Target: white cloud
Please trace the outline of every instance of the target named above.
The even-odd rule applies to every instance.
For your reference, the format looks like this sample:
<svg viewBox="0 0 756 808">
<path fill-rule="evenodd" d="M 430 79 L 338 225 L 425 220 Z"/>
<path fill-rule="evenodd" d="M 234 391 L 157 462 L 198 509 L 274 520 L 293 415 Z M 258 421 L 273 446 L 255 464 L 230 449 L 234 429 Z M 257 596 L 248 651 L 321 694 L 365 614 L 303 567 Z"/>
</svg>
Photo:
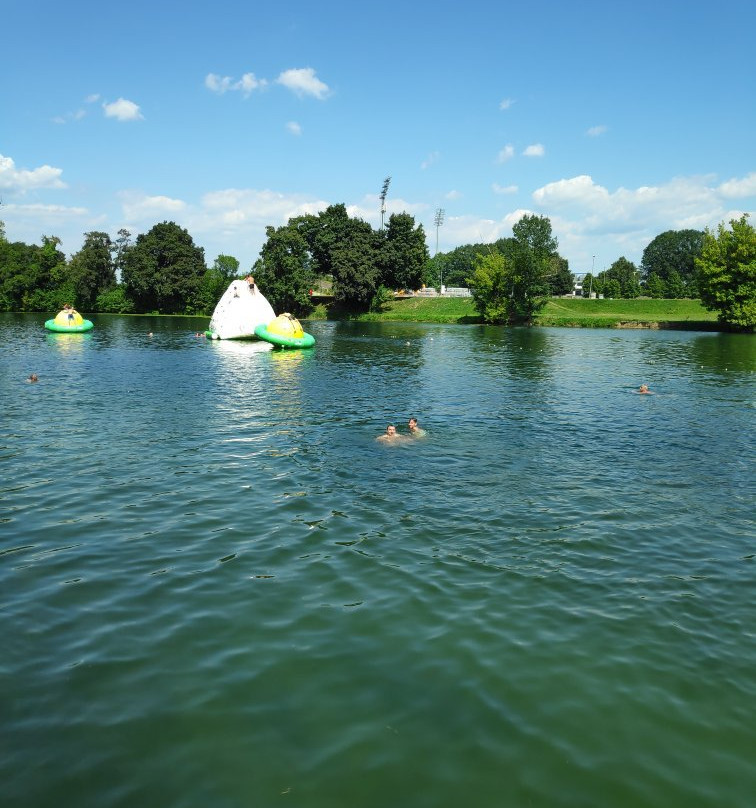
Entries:
<svg viewBox="0 0 756 808">
<path fill-rule="evenodd" d="M 100 94 L 96 93 L 95 94 L 91 94 L 87 96 L 84 100 L 86 104 L 90 104 L 95 103 L 101 98 Z"/>
<path fill-rule="evenodd" d="M 439 161 L 441 155 L 439 151 L 435 151 L 430 153 L 426 159 L 421 163 L 420 167 L 423 171 L 428 168 L 432 165 Z"/>
<path fill-rule="evenodd" d="M 2 217 L 6 224 L 7 237 L 11 241 L 21 241 L 27 244 L 40 243 L 40 237 L 42 233 L 59 237 L 62 241 L 62 249 L 70 256 L 81 247 L 83 233 L 107 228 L 107 217 L 103 215 L 93 215 L 87 208 L 72 206 L 45 204 L 17 204 L 9 203 L 2 206 Z"/>
<path fill-rule="evenodd" d="M 286 128 L 289 133 L 296 136 L 300 136 L 302 133 L 302 129 L 299 123 L 291 121 L 286 124 Z"/>
<path fill-rule="evenodd" d="M 456 200 L 461 198 L 462 196 L 461 192 L 455 190 L 451 190 L 445 194 L 443 198 L 450 200 Z"/>
<path fill-rule="evenodd" d="M 492 183 L 492 189 L 495 194 L 502 195 L 507 195 L 516 194 L 519 189 L 517 185 L 502 186 L 497 183 Z"/>
<path fill-rule="evenodd" d="M 47 164 L 31 170 L 17 169 L 13 159 L 0 154 L 0 189 L 5 189 L 10 191 L 24 193 L 30 190 L 46 188 L 60 189 L 68 187 L 61 179 L 62 169 L 52 167 Z"/>
<path fill-rule="evenodd" d="M 527 146 L 523 152 L 523 155 L 527 157 L 540 157 L 544 156 L 545 152 L 544 146 L 539 143 Z"/>
<path fill-rule="evenodd" d="M 738 198 L 756 196 L 756 172 L 752 172 L 742 179 L 731 179 L 723 183 L 719 186 L 719 190 L 723 197 L 728 198 Z"/>
<path fill-rule="evenodd" d="M 150 220 L 153 225 L 155 220 L 168 216 L 172 217 L 183 212 L 188 207 L 184 201 L 161 195 L 149 196 L 134 192 L 122 192 L 120 195 L 124 217 L 128 223 L 140 224 Z"/>
<path fill-rule="evenodd" d="M 500 150 L 495 161 L 500 164 L 505 162 L 509 160 L 513 157 L 515 152 L 513 144 L 508 144 Z"/>
<path fill-rule="evenodd" d="M 442 250 L 452 249 L 457 246 L 465 244 L 491 243 L 502 237 L 512 236 L 512 226 L 518 222 L 529 210 L 518 209 L 497 220 L 476 217 L 468 215 L 448 217 L 440 229 L 440 235 L 443 240 Z M 430 229 L 426 227 L 426 233 L 430 233 Z"/>
<path fill-rule="evenodd" d="M 589 128 L 586 133 L 590 137 L 597 137 L 605 133 L 609 128 L 605 125 L 598 125 Z"/>
<path fill-rule="evenodd" d="M 124 98 L 120 98 L 116 101 L 111 103 L 104 102 L 102 106 L 106 117 L 114 118 L 120 121 L 133 121 L 143 119 L 139 106 L 133 102 Z"/>
<path fill-rule="evenodd" d="M 515 103 L 513 99 L 505 98 L 500 102 L 499 107 L 502 110 L 506 110 L 510 108 Z"/>
<path fill-rule="evenodd" d="M 302 68 L 290 69 L 282 72 L 275 81 L 284 86 L 299 96 L 310 95 L 320 100 L 324 99 L 330 92 L 329 87 L 316 76 L 313 68 Z"/>
<path fill-rule="evenodd" d="M 612 191 L 594 182 L 590 176 L 582 175 L 549 183 L 535 191 L 532 195 L 541 215 L 549 216 L 560 243 L 560 252 L 588 261 L 597 244 L 603 244 L 609 264 L 624 254 L 632 260 L 639 261 L 643 250 L 658 234 L 668 230 L 715 228 L 719 222 L 739 217 L 743 211 L 736 212 L 735 217 L 726 201 L 733 196 L 756 196 L 756 175 L 750 174 L 743 178 L 735 178 L 717 186 L 712 175 L 673 178 L 668 182 L 655 186 L 641 186 L 634 189 L 620 188 Z"/>
<path fill-rule="evenodd" d="M 223 94 L 229 91 L 241 92 L 246 97 L 250 95 L 254 90 L 263 90 L 268 84 L 267 80 L 263 79 L 257 79 L 254 73 L 249 72 L 244 74 L 238 81 L 228 76 L 222 77 L 218 74 L 210 73 L 205 77 L 204 83 L 207 88 L 218 94 Z"/>
</svg>

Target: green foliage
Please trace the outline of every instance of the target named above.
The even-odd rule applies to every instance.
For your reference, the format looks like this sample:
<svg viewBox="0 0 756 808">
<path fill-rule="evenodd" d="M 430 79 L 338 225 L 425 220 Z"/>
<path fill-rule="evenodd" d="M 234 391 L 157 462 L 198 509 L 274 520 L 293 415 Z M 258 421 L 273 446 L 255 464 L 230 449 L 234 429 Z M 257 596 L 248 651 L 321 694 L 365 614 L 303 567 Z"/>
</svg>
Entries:
<svg viewBox="0 0 756 808">
<path fill-rule="evenodd" d="M 605 288 L 602 292 L 608 297 L 634 298 L 640 296 L 639 271 L 634 263 L 622 256 L 613 263 L 605 274 L 607 283 L 613 281 L 617 284 L 610 287 L 611 293 Z"/>
<path fill-rule="evenodd" d="M 210 315 L 218 301 L 230 283 L 239 273 L 239 262 L 234 256 L 220 255 L 214 261 L 213 267 L 206 269 L 201 278 L 196 294 L 187 306 L 187 313 L 202 315 Z"/>
<path fill-rule="evenodd" d="M 709 309 L 717 312 L 718 320 L 730 328 L 752 332 L 756 326 L 756 230 L 748 222 L 748 217 L 745 213 L 739 220 L 731 219 L 729 231 L 722 222 L 718 227 L 717 236 L 706 230 L 701 256 L 697 261 L 699 287 L 703 304 Z"/>
<path fill-rule="evenodd" d="M 392 289 L 419 289 L 422 283 L 423 268 L 429 257 L 424 231 L 422 225 L 415 226 L 415 218 L 405 212 L 398 214 L 391 214 L 387 228 L 383 233 L 379 256 L 381 283 Z"/>
<path fill-rule="evenodd" d="M 647 286 L 653 274 L 665 284 L 662 296 L 669 297 L 693 297 L 697 295 L 696 260 L 701 254 L 704 232 L 696 230 L 689 229 L 677 231 L 671 230 L 662 233 L 654 238 L 644 250 L 641 265 L 641 275 Z"/>
<path fill-rule="evenodd" d="M 567 260 L 554 253 L 549 259 L 549 267 L 547 277 L 548 290 L 550 295 L 555 296 L 560 296 L 572 293 L 574 286 L 574 276 L 569 270 L 569 265 Z"/>
<path fill-rule="evenodd" d="M 270 226 L 266 228 L 267 239 L 254 266 L 255 279 L 276 312 L 290 312 L 299 318 L 305 316 L 312 310 L 312 301 L 309 293 L 315 282 L 315 275 L 312 269 L 308 245 L 302 227 L 303 221 L 295 219 L 285 226 L 277 228 Z"/>
<path fill-rule="evenodd" d="M 376 291 L 371 301 L 369 309 L 371 312 L 378 313 L 385 311 L 394 299 L 394 295 L 392 290 L 381 284 Z"/>
<path fill-rule="evenodd" d="M 118 285 L 100 293 L 95 300 L 94 309 L 99 312 L 117 314 L 126 314 L 134 312 L 134 304 L 126 295 L 124 285 Z"/>
<path fill-rule="evenodd" d="M 644 290 L 646 296 L 657 299 L 666 298 L 666 283 L 657 273 L 651 273 L 646 280 Z"/>
<path fill-rule="evenodd" d="M 369 224 L 359 219 L 353 219 L 344 241 L 340 242 L 331 252 L 331 269 L 333 277 L 333 289 L 334 299 L 340 304 L 355 310 L 368 310 L 379 285 L 380 273 L 377 263 L 377 252 L 376 235 Z"/>
<path fill-rule="evenodd" d="M 0 309 L 8 311 L 48 311 L 55 307 L 56 303 L 53 292 L 65 266 L 65 256 L 58 250 L 59 238 L 43 236 L 42 246 L 0 240 Z"/>
<path fill-rule="evenodd" d="M 526 214 L 513 227 L 514 240 L 510 247 L 513 267 L 512 282 L 512 291 L 510 301 L 510 323 L 529 323 L 545 304 L 548 293 L 547 277 L 550 261 L 557 254 L 558 242 L 552 235 L 551 222 L 547 217 Z"/>
<path fill-rule="evenodd" d="M 536 315 L 545 306 L 549 290 L 547 279 L 551 268 L 559 258 L 556 239 L 552 236 L 550 220 L 545 217 L 526 215 L 513 227 L 514 238 L 501 243 L 503 250 L 479 256 L 475 269 L 468 281 L 476 308 L 485 322 L 531 323 Z"/>
<path fill-rule="evenodd" d="M 157 311 L 164 313 L 185 313 L 195 301 L 206 269 L 203 249 L 195 246 L 189 232 L 172 222 L 164 222 L 154 226 L 149 232 L 138 237 L 135 245 L 125 252 L 122 278 L 127 294 L 134 302 L 136 310 L 140 312 Z"/>
<path fill-rule="evenodd" d="M 215 260 L 212 269 L 222 277 L 227 287 L 233 279 L 239 276 L 239 268 L 240 264 L 239 260 L 232 256 L 221 254 Z"/>
<path fill-rule="evenodd" d="M 467 280 L 470 287 L 475 307 L 484 323 L 504 323 L 511 319 L 511 303 L 514 269 L 510 261 L 497 251 L 486 254 L 481 254 L 471 275 Z"/>
<path fill-rule="evenodd" d="M 116 282 L 115 268 L 113 258 L 115 246 L 106 232 L 94 231 L 85 234 L 85 240 L 81 250 L 72 257 L 67 267 L 65 274 L 73 290 L 72 298 L 76 301 L 76 306 L 84 311 L 94 308 L 95 301 L 100 293 L 115 286 Z"/>
</svg>

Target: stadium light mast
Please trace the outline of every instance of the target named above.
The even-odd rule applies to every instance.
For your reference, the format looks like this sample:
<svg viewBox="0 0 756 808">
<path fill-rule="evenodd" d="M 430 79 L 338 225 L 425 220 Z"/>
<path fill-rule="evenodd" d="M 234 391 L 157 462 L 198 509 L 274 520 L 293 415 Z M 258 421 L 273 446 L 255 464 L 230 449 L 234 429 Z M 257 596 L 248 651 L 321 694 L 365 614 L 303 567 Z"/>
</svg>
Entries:
<svg viewBox="0 0 756 808">
<path fill-rule="evenodd" d="M 434 222 L 436 229 L 436 248 L 435 252 L 438 253 L 438 243 L 439 229 L 443 224 L 445 214 L 445 210 L 439 207 L 436 211 Z"/>
<path fill-rule="evenodd" d="M 434 222 L 436 229 L 436 246 L 435 255 L 437 255 L 438 251 L 439 229 L 443 223 L 445 212 L 443 208 L 438 208 L 435 215 Z M 440 291 L 443 295 L 443 261 L 440 266 Z"/>
<path fill-rule="evenodd" d="M 384 220 L 386 209 L 386 198 L 391 179 L 390 175 L 384 180 L 380 196 L 381 204 L 381 230 L 385 229 L 384 228 Z"/>
</svg>

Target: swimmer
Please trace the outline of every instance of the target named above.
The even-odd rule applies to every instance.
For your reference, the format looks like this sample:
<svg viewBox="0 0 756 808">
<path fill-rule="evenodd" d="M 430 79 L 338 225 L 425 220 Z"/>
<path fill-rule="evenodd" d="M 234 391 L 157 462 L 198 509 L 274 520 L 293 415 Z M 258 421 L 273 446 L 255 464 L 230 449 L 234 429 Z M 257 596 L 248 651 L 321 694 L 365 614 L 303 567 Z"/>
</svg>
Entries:
<svg viewBox="0 0 756 808">
<path fill-rule="evenodd" d="M 379 435 L 375 440 L 388 443 L 398 443 L 404 440 L 404 439 L 401 435 L 397 433 L 395 425 L 389 423 L 384 434 Z"/>
<path fill-rule="evenodd" d="M 30 383 L 33 383 L 38 381 L 38 375 L 35 373 L 31 373 L 27 380 L 26 381 Z"/>
<path fill-rule="evenodd" d="M 408 422 L 408 427 L 410 435 L 415 438 L 421 438 L 426 436 L 426 431 L 418 426 L 417 418 L 411 417 Z"/>
<path fill-rule="evenodd" d="M 641 384 L 638 390 L 638 394 L 654 394 L 649 389 L 647 385 L 645 384 Z"/>
</svg>

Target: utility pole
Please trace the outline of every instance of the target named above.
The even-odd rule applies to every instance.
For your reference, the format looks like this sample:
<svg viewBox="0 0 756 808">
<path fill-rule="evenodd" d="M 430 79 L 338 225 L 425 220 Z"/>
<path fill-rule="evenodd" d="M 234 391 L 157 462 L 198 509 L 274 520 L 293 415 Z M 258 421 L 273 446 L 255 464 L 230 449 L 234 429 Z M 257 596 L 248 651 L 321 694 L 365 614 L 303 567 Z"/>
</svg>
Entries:
<svg viewBox="0 0 756 808">
<path fill-rule="evenodd" d="M 385 203 L 388 190 L 391 180 L 390 176 L 384 180 L 380 196 L 381 204 L 381 230 L 385 229 L 384 228 L 384 220 L 386 209 Z"/>
</svg>

